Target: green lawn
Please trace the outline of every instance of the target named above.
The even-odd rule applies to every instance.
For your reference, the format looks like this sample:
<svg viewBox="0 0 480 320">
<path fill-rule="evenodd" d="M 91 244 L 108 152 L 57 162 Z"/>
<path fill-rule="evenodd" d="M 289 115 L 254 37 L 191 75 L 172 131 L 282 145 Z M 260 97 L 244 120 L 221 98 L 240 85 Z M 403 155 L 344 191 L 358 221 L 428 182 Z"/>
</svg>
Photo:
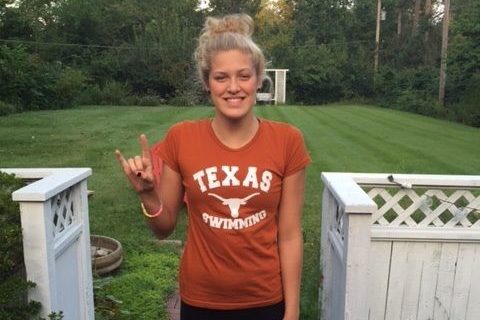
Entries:
<svg viewBox="0 0 480 320">
<path fill-rule="evenodd" d="M 89 189 L 95 190 L 95 195 L 90 200 L 90 212 L 91 232 L 114 237 L 122 242 L 125 252 L 125 263 L 102 290 L 123 302 L 120 308 L 126 312 L 116 317 L 123 319 L 164 319 L 163 301 L 173 289 L 178 265 L 178 253 L 174 247 L 158 247 L 143 221 L 135 195 L 129 188 L 112 152 L 118 147 L 128 156 L 139 152 L 137 138 L 140 133 L 146 133 L 151 142 L 160 139 L 171 124 L 181 120 L 212 116 L 212 107 L 83 107 L 70 110 L 36 112 L 0 117 L 0 167 L 91 167 L 94 173 L 89 179 Z M 261 117 L 293 123 L 303 131 L 313 162 L 308 171 L 305 208 L 303 222 L 305 238 L 305 257 L 302 293 L 302 319 L 316 319 L 318 305 L 320 217 L 322 186 L 319 174 L 324 171 L 459 174 L 480 174 L 480 130 L 452 123 L 411 114 L 373 107 L 363 106 L 332 105 L 319 107 L 273 106 L 257 107 L 257 114 Z M 183 239 L 185 222 L 183 221 L 172 238 Z"/>
</svg>

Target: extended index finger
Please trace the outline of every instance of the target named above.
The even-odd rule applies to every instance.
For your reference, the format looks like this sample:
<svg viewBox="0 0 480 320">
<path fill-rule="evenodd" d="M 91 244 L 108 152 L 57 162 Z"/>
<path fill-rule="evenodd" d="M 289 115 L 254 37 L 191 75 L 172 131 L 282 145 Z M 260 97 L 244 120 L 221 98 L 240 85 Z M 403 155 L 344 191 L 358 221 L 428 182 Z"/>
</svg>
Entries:
<svg viewBox="0 0 480 320">
<path fill-rule="evenodd" d="M 142 156 L 147 159 L 151 160 L 151 156 L 149 144 L 147 138 L 145 134 L 141 134 L 139 139 L 142 151 Z"/>
</svg>

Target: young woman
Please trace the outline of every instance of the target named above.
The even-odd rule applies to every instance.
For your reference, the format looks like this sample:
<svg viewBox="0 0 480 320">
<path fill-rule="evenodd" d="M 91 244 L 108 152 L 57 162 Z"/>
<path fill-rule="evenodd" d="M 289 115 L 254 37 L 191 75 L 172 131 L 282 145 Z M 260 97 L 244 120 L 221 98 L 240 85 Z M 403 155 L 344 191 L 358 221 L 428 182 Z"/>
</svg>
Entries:
<svg viewBox="0 0 480 320">
<path fill-rule="evenodd" d="M 257 118 L 252 110 L 256 100 L 256 92 L 262 84 L 265 61 L 262 52 L 252 40 L 253 22 L 249 16 L 241 14 L 207 19 L 195 55 L 200 76 L 215 108 L 214 119 L 181 122 L 171 127 L 157 152 L 152 153 L 145 136 L 140 136 L 142 155 L 126 160 L 117 149 L 117 157 L 128 179 L 140 198 L 142 208 L 150 227 L 159 238 L 166 238 L 174 229 L 184 192 L 187 196 L 189 220 L 186 245 L 180 266 L 181 319 L 246 319 L 277 320 L 298 319 L 303 247 L 301 224 L 305 175 L 305 168 L 310 161 L 301 133 L 291 125 Z M 156 182 L 152 163 L 160 157 L 164 164 L 160 182 Z"/>
</svg>

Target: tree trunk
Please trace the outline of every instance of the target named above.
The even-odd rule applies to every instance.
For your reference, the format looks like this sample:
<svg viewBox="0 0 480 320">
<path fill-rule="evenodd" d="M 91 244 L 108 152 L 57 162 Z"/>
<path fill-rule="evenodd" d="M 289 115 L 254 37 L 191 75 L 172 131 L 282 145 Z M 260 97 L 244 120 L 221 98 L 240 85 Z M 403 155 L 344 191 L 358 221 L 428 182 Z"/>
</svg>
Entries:
<svg viewBox="0 0 480 320">
<path fill-rule="evenodd" d="M 412 36 L 415 36 L 417 32 L 420 14 L 421 0 L 415 0 L 414 13 L 412 29 Z"/>
<path fill-rule="evenodd" d="M 430 55 L 429 45 L 430 37 L 430 27 L 432 11 L 432 0 L 425 0 L 425 4 L 424 11 L 425 19 L 429 26 L 426 28 L 424 36 L 424 62 L 426 65 L 430 65 L 431 60 Z"/>
<path fill-rule="evenodd" d="M 376 34 L 375 47 L 374 66 L 374 72 L 376 73 L 378 70 L 379 50 L 380 34 L 380 26 L 381 20 L 380 22 L 381 14 L 381 0 L 377 0 L 377 8 L 376 27 Z"/>
<path fill-rule="evenodd" d="M 397 37 L 400 38 L 402 33 L 402 8 L 400 8 L 398 9 L 397 18 Z"/>
<path fill-rule="evenodd" d="M 444 0 L 444 12 L 442 30 L 441 60 L 439 80 L 439 97 L 438 97 L 440 105 L 444 106 L 445 90 L 446 79 L 447 57 L 448 40 L 449 18 L 450 0 Z"/>
</svg>

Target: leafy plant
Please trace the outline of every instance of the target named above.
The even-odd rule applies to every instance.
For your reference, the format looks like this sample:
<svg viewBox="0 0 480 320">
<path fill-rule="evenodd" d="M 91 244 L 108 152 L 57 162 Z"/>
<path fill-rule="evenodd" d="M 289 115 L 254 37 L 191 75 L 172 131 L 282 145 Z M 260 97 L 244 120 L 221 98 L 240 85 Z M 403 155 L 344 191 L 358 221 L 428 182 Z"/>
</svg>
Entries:
<svg viewBox="0 0 480 320">
<path fill-rule="evenodd" d="M 0 100 L 0 116 L 8 115 L 9 114 L 13 113 L 17 111 L 17 108 L 13 105 L 9 103 L 4 102 Z"/>
<path fill-rule="evenodd" d="M 97 319 L 117 319 L 121 315 L 128 315 L 131 313 L 127 310 L 123 310 L 121 307 L 123 302 L 112 295 L 108 289 L 108 287 L 111 283 L 113 281 L 113 277 L 108 277 L 104 278 L 100 278 L 94 279 L 94 296 L 95 314 Z"/>
<path fill-rule="evenodd" d="M 27 293 L 28 289 L 35 287 L 35 283 L 25 280 L 23 254 L 21 227 L 19 208 L 18 204 L 11 199 L 12 192 L 20 188 L 24 185 L 23 181 L 16 178 L 12 175 L 0 172 L 0 250 L 1 254 L 0 261 L 0 320 L 22 320 L 37 314 L 41 307 L 39 302 L 33 301 L 27 302 Z"/>
<path fill-rule="evenodd" d="M 70 106 L 74 103 L 76 98 L 83 89 L 85 85 L 87 78 L 84 73 L 80 70 L 72 68 L 65 68 L 58 78 L 55 84 L 55 90 L 57 102 L 61 107 L 65 107 Z"/>
</svg>

